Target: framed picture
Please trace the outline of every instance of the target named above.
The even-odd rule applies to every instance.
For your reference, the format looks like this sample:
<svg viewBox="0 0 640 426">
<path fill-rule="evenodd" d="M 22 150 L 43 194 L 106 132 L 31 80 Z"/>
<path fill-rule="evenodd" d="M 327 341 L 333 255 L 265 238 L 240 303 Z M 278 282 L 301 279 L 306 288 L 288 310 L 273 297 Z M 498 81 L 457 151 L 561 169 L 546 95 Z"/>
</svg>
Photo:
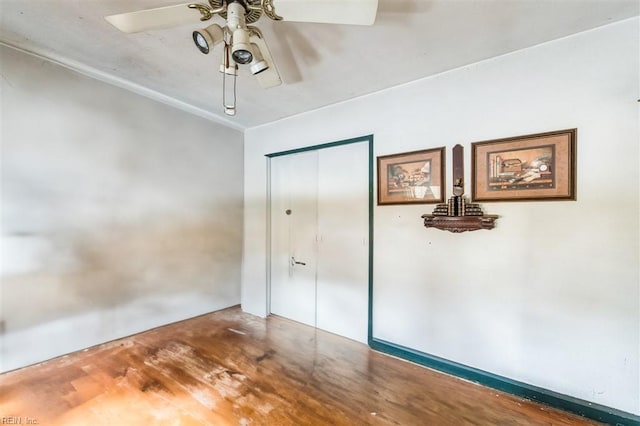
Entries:
<svg viewBox="0 0 640 426">
<path fill-rule="evenodd" d="M 440 203 L 444 202 L 444 147 L 431 149 L 377 157 L 378 189 L 378 205 L 393 204 L 417 204 Z"/>
<path fill-rule="evenodd" d="M 513 201 L 536 200 L 576 200 L 576 128 L 558 131 L 472 143 L 472 201 Z"/>
</svg>

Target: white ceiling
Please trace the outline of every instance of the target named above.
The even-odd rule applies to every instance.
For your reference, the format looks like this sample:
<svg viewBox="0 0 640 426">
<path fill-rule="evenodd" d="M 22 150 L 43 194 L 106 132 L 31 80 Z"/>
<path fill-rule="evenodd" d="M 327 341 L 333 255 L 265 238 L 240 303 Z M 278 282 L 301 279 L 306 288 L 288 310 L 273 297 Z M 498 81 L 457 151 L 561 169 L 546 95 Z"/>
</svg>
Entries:
<svg viewBox="0 0 640 426">
<path fill-rule="evenodd" d="M 234 117 L 225 116 L 222 110 L 222 80 L 219 72 L 220 46 L 213 54 L 203 55 L 192 45 L 191 31 L 209 24 L 198 23 L 175 28 L 127 35 L 118 31 L 102 18 L 107 15 L 180 3 L 185 0 L 0 0 L 0 42 L 47 57 L 102 79 L 169 103 L 176 103 L 186 109 L 239 129 L 252 127 L 364 95 L 462 66 L 638 15 L 640 11 L 640 0 L 380 0 L 376 23 L 370 27 L 282 22 L 274 22 L 263 16 L 255 25 L 262 29 L 284 81 L 284 85 L 265 90 L 260 88 L 247 69 L 242 68 L 238 80 L 238 114 Z"/>
</svg>

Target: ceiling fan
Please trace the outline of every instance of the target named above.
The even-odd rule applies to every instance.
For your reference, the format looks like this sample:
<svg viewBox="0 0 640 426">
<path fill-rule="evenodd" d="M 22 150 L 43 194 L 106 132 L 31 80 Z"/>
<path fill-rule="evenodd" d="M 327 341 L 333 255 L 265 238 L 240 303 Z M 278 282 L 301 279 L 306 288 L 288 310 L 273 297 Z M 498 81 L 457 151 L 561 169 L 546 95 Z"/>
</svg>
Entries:
<svg viewBox="0 0 640 426">
<path fill-rule="evenodd" d="M 270 53 L 261 31 L 252 25 L 264 15 L 275 21 L 306 22 L 336 24 L 372 25 L 375 20 L 379 0 L 208 0 L 208 4 L 194 3 L 187 3 L 108 16 L 104 19 L 126 34 L 166 28 L 197 21 L 207 21 L 218 15 L 225 20 L 225 25 L 212 24 L 205 28 L 193 31 L 192 38 L 197 48 L 204 54 L 209 54 L 218 43 L 223 45 L 222 63 L 220 68 L 223 78 L 223 103 L 225 114 L 234 116 L 236 112 L 236 81 L 239 65 L 248 65 L 251 72 L 257 79 L 262 88 L 268 88 L 280 85 L 282 81 Z M 227 78 L 233 78 L 233 85 L 227 88 Z"/>
</svg>

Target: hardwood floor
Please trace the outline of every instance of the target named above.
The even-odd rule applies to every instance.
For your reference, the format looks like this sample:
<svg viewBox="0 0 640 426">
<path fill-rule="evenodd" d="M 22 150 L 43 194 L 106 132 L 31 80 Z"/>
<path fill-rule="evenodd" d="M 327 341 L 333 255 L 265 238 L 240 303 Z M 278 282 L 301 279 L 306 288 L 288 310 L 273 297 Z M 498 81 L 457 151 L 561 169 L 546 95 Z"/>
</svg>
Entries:
<svg viewBox="0 0 640 426">
<path fill-rule="evenodd" d="M 277 317 L 262 319 L 241 312 L 239 308 L 231 308 L 105 344 L 40 364 L 0 375 L 0 417 L 4 424 L 19 420 L 24 424 L 57 425 L 452 425 L 586 425 L 594 422 L 461 380 L 372 351 L 365 345 Z"/>
</svg>

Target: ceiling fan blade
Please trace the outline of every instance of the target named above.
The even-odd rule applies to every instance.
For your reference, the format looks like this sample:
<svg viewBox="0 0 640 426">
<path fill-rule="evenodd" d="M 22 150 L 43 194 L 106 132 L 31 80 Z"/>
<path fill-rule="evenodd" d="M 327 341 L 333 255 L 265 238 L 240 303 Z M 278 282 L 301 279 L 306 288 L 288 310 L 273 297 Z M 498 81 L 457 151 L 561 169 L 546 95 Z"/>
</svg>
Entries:
<svg viewBox="0 0 640 426">
<path fill-rule="evenodd" d="M 261 72 L 256 75 L 258 82 L 262 88 L 268 88 L 277 86 L 283 83 L 273 60 L 267 45 L 263 37 L 254 35 L 252 34 L 250 38 L 251 42 L 256 44 L 259 48 L 264 60 L 267 62 L 268 68 L 264 71 Z"/>
<path fill-rule="evenodd" d="M 378 0 L 274 0 L 273 3 L 276 14 L 282 17 L 284 21 L 360 25 L 371 25 L 374 23 L 378 6 Z"/>
<path fill-rule="evenodd" d="M 201 16 L 200 12 L 196 9 L 192 9 L 187 6 L 191 3 L 187 3 L 177 5 L 137 11 L 128 13 L 106 16 L 105 19 L 119 30 L 126 33 L 133 33 L 150 30 L 167 28 L 192 22 L 198 22 Z"/>
</svg>

